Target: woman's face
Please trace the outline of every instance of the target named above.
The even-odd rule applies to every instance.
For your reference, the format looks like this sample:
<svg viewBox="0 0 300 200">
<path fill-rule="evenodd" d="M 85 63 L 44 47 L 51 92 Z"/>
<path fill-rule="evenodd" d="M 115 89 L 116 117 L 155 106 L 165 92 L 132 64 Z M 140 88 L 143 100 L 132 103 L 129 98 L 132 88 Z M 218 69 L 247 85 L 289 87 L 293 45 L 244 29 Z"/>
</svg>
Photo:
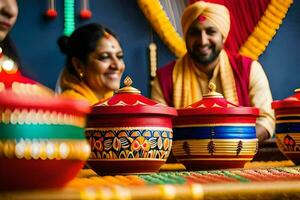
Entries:
<svg viewBox="0 0 300 200">
<path fill-rule="evenodd" d="M 15 23 L 17 18 L 18 12 L 17 0 L 0 0 L 0 41 L 4 40 L 6 36 Z"/>
<path fill-rule="evenodd" d="M 123 59 L 123 52 L 121 48 L 119 43 L 113 36 L 109 35 L 108 37 L 104 37 L 99 40 L 96 48 L 94 52 L 90 53 L 88 57 L 87 65 L 85 66 L 83 74 L 84 74 L 84 80 L 87 84 L 96 94 L 100 92 L 108 92 L 113 91 L 119 89 L 121 77 L 125 68 L 125 65 Z"/>
</svg>

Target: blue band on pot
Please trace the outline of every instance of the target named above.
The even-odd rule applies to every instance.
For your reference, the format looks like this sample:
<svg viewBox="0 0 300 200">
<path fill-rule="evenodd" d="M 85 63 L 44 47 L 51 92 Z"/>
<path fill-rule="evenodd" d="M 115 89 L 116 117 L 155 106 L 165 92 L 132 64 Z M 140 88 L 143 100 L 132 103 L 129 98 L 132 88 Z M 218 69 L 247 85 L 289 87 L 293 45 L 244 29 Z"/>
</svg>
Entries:
<svg viewBox="0 0 300 200">
<path fill-rule="evenodd" d="M 255 126 L 218 126 L 214 127 L 194 127 L 178 128 L 174 128 L 174 136 L 173 140 L 194 139 L 211 139 L 209 138 L 217 139 L 251 139 L 256 138 L 256 133 Z"/>
<path fill-rule="evenodd" d="M 279 123 L 281 124 L 276 124 L 276 133 L 290 133 L 299 132 L 300 134 L 300 123 Z"/>
</svg>

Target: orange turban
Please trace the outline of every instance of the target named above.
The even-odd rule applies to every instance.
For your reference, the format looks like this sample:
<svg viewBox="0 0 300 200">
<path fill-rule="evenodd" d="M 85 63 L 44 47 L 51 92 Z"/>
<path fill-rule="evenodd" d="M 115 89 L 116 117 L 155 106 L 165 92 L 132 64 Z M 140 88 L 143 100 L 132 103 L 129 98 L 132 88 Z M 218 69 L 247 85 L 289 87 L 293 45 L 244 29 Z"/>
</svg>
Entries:
<svg viewBox="0 0 300 200">
<path fill-rule="evenodd" d="M 182 29 L 184 37 L 185 39 L 188 30 L 191 25 L 200 15 L 206 17 L 206 19 L 210 21 L 216 26 L 223 36 L 226 41 L 230 28 L 230 18 L 228 9 L 224 6 L 223 5 L 206 2 L 202 1 L 198 1 L 198 2 L 192 4 L 185 9 L 181 19 Z"/>
</svg>

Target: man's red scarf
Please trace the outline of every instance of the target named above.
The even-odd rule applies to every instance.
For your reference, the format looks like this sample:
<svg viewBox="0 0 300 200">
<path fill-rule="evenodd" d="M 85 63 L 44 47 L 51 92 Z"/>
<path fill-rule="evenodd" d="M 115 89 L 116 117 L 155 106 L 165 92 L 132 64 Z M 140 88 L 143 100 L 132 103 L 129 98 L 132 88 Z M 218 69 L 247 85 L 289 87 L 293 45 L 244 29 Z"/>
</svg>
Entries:
<svg viewBox="0 0 300 200">
<path fill-rule="evenodd" d="M 247 57 L 243 56 L 239 54 L 231 54 L 227 53 L 233 72 L 239 104 L 241 106 L 250 106 L 249 92 L 248 87 L 249 89 L 249 80 L 251 65 L 253 60 Z M 157 70 L 157 76 L 159 80 L 160 84 L 165 100 L 169 106 L 174 106 L 173 99 L 173 82 L 172 75 L 174 67 L 176 63 L 176 61 L 172 61 L 172 62 L 168 64 Z"/>
</svg>

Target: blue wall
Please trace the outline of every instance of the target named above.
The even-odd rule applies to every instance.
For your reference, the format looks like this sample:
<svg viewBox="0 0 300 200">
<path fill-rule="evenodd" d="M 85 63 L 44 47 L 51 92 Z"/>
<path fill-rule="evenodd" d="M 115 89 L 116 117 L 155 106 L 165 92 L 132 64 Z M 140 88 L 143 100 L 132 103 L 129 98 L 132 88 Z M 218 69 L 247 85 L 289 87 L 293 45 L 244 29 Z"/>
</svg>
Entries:
<svg viewBox="0 0 300 200">
<path fill-rule="evenodd" d="M 26 75 L 54 89 L 58 75 L 64 64 L 64 56 L 60 53 L 56 43 L 57 38 L 63 34 L 63 0 L 57 0 L 58 17 L 52 21 L 48 21 L 43 18 L 43 14 L 46 9 L 47 4 L 47 0 L 28 0 L 24 1 L 18 1 L 20 10 L 18 21 L 12 32 L 12 36 L 17 46 L 23 62 L 23 70 Z M 92 8 L 93 18 L 87 21 L 80 21 L 76 16 L 76 25 L 78 26 L 92 22 L 99 22 L 111 28 L 119 37 L 125 53 L 125 57 L 126 69 L 124 75 L 129 75 L 133 77 L 135 87 L 139 88 L 145 96 L 149 94 L 148 46 L 151 39 L 151 29 L 149 24 L 140 10 L 135 0 L 90 0 L 90 7 Z M 266 52 L 261 56 L 260 61 L 263 65 L 269 79 L 274 99 L 280 99 L 289 96 L 293 93 L 293 89 L 300 87 L 299 68 L 297 60 L 300 42 L 300 1 L 295 0 L 289 12 L 277 34 L 268 47 Z M 175 58 L 163 44 L 156 34 L 154 34 L 154 41 L 158 46 L 158 65 L 160 66 Z M 78 16 L 79 8 L 79 0 L 75 0 L 76 4 L 76 13 Z"/>
<path fill-rule="evenodd" d="M 299 63 L 300 43 L 300 0 L 294 0 L 294 3 L 289 10 L 286 17 L 283 22 L 273 39 L 262 56 L 261 56 L 259 61 L 261 62 L 264 68 L 269 79 L 274 100 L 275 99 L 281 99 L 291 95 L 294 93 L 294 89 L 300 88 L 300 67 Z"/>
</svg>

